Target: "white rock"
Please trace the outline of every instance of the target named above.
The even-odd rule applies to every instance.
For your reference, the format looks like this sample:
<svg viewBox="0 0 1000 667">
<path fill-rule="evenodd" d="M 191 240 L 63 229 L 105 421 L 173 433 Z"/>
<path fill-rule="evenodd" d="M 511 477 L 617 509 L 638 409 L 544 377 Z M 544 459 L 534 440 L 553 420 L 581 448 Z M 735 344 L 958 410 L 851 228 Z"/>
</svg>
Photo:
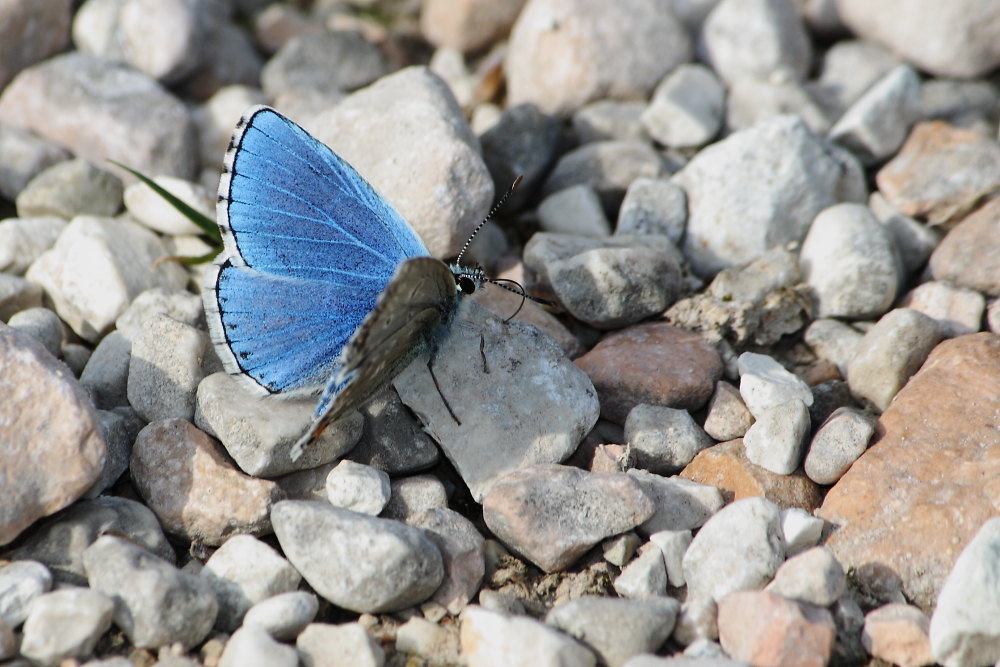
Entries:
<svg viewBox="0 0 1000 667">
<path fill-rule="evenodd" d="M 53 581 L 51 572 L 42 563 L 28 560 L 16 560 L 0 568 L 0 618 L 13 628 L 19 626 L 27 617 L 32 601 L 51 589 Z"/>
<path fill-rule="evenodd" d="M 559 191 L 546 197 L 538 207 L 537 212 L 541 229 L 548 232 L 567 233 L 601 237 L 609 235 L 611 230 L 596 191 L 588 185 L 580 184 Z"/>
<path fill-rule="evenodd" d="M 810 430 L 810 421 L 809 410 L 800 399 L 793 399 L 758 412 L 756 421 L 748 430 L 744 437 L 744 442 L 747 458 L 753 463 L 781 475 L 788 475 L 795 471 L 802 460 L 804 441 Z"/>
<path fill-rule="evenodd" d="M 614 589 L 621 597 L 633 599 L 642 599 L 665 595 L 668 579 L 664 558 L 661 550 L 657 545 L 648 543 L 639 549 L 638 555 L 622 569 L 621 573 L 613 582 Z"/>
<path fill-rule="evenodd" d="M 765 589 L 783 597 L 824 607 L 828 607 L 842 595 L 846 587 L 846 575 L 841 565 L 826 547 L 813 547 L 789 559 L 780 566 L 773 580 Z"/>
<path fill-rule="evenodd" d="M 687 214 L 685 192 L 675 183 L 661 179 L 649 178 L 637 178 L 629 185 L 619 211 L 615 233 L 632 235 L 661 234 L 668 237 L 674 244 L 679 243 L 684 233 Z"/>
<path fill-rule="evenodd" d="M 42 595 L 33 602 L 28 617 L 25 621 L 20 653 L 36 664 L 49 665 L 58 665 L 64 660 L 75 658 L 84 659 L 89 656 L 100 638 L 111 626 L 114 603 L 110 598 L 98 592 L 85 588 L 66 588 Z"/>
<path fill-rule="evenodd" d="M 243 625 L 259 627 L 276 639 L 287 640 L 294 638 L 314 619 L 318 611 L 318 597 L 305 591 L 291 591 L 271 596 L 258 602 L 248 609 L 243 619 Z"/>
<path fill-rule="evenodd" d="M 385 661 L 384 652 L 379 644 L 365 630 L 359 623 L 350 623 L 339 625 L 312 623 L 296 638 L 296 647 L 302 657 L 302 663 L 316 667 L 336 667 L 349 665 L 360 667 L 382 667 Z"/>
<path fill-rule="evenodd" d="M 852 408 L 842 407 L 834 411 L 826 421 L 822 424 L 814 435 L 804 462 L 804 469 L 807 476 L 818 484 L 834 484 L 866 450 L 875 430 L 875 426 L 872 418 Z"/>
<path fill-rule="evenodd" d="M 697 64 L 685 64 L 678 67 L 665 77 L 655 89 L 649 105 L 642 115 L 642 122 L 650 136 L 661 144 L 669 147 L 684 148 L 698 147 L 706 143 L 716 135 L 721 127 L 724 108 L 725 90 L 713 72 L 705 66 Z"/>
<path fill-rule="evenodd" d="M 823 520 L 810 514 L 801 508 L 790 508 L 781 511 L 780 518 L 782 534 L 784 538 L 786 556 L 790 557 L 818 544 L 821 537 L 824 524 Z"/>
<path fill-rule="evenodd" d="M 474 605 L 466 608 L 462 615 L 460 638 L 462 653 L 470 667 L 485 667 L 489 665 L 533 665 L 539 667 L 556 667 L 560 665 L 572 665 L 576 667 L 593 667 L 597 660 L 591 651 L 567 635 L 528 617 L 520 616 L 510 617 Z"/>
<path fill-rule="evenodd" d="M 22 274 L 44 252 L 53 246 L 61 232 L 65 229 L 67 223 L 63 218 L 53 216 L 26 218 L 10 218 L 0 221 L 0 271 L 16 274 Z M 0 130 L 0 142 L 2 142 L 3 130 Z"/>
<path fill-rule="evenodd" d="M 639 527 L 640 531 L 648 535 L 665 530 L 687 530 L 700 527 L 725 504 L 720 491 L 715 487 L 698 483 L 679 476 L 665 477 L 637 469 L 630 469 L 628 474 L 654 503 L 657 511 Z"/>
<path fill-rule="evenodd" d="M 649 535 L 649 541 L 658 547 L 663 557 L 670 586 L 677 587 L 684 586 L 686 582 L 684 578 L 683 567 L 683 557 L 692 540 L 692 534 L 690 530 L 668 531 L 655 532 Z"/>
<path fill-rule="evenodd" d="M 203 375 L 203 362 L 209 343 L 208 335 L 200 330 L 161 315 L 153 319 L 133 342 L 129 366 L 127 393 L 129 403 L 146 422 L 176 418 L 192 421 L 194 416 L 195 394 Z"/>
<path fill-rule="evenodd" d="M 929 281 L 917 286 L 902 298 L 899 305 L 924 313 L 936 321 L 944 339 L 977 332 L 981 330 L 983 317 L 986 307 L 985 297 L 979 292 L 970 289 L 959 287 L 945 281 Z"/>
<path fill-rule="evenodd" d="M 797 399 L 807 406 L 811 406 L 813 402 L 812 392 L 807 384 L 769 356 L 745 351 L 738 359 L 738 368 L 740 375 L 740 394 L 751 413 L 756 417 L 772 407 Z"/>
<path fill-rule="evenodd" d="M 390 483 L 389 476 L 381 470 L 351 461 L 342 461 L 331 470 L 326 479 L 327 498 L 332 505 L 375 516 L 380 513 L 388 502 L 390 497 Z"/>
<path fill-rule="evenodd" d="M 846 376 L 848 364 L 863 336 L 861 332 L 840 320 L 829 318 L 819 318 L 809 324 L 804 333 L 804 341 L 816 354 L 820 358 L 836 365 L 842 376 Z"/>
<path fill-rule="evenodd" d="M 165 234 L 177 235 L 182 234 L 199 234 L 203 231 L 179 211 L 169 202 L 143 183 L 137 181 L 128 186 L 124 192 L 124 201 L 126 209 L 138 222 L 151 229 Z M 215 218 L 215 198 L 201 185 L 175 177 L 165 176 L 153 177 L 155 183 L 205 216 L 212 222 Z M 214 159 L 221 156 L 221 151 Z"/>
<path fill-rule="evenodd" d="M 230 637 L 219 659 L 219 667 L 296 667 L 299 663 L 299 657 L 295 649 L 276 641 L 263 629 L 252 626 L 247 626 L 239 629 Z"/>
</svg>

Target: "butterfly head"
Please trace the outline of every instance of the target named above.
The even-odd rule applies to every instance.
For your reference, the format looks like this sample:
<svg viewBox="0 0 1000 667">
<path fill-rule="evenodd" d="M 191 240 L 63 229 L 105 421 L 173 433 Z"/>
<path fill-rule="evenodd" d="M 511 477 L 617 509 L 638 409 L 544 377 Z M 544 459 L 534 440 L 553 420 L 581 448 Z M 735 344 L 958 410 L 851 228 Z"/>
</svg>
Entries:
<svg viewBox="0 0 1000 667">
<path fill-rule="evenodd" d="M 456 292 L 461 295 L 467 296 L 473 294 L 486 280 L 484 272 L 481 267 L 468 267 L 454 264 L 449 266 L 455 279 L 456 285 Z"/>
</svg>

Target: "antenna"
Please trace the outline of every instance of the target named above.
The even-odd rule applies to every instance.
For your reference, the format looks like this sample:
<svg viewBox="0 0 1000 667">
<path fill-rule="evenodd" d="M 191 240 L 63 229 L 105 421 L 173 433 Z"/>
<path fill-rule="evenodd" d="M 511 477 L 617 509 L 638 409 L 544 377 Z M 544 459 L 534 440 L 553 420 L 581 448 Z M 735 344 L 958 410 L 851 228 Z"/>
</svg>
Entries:
<svg viewBox="0 0 1000 667">
<path fill-rule="evenodd" d="M 456 264 L 461 264 L 461 260 L 474 238 L 483 227 L 496 213 L 505 203 L 515 190 L 521 183 L 524 176 L 519 174 L 515 179 L 512 185 L 491 210 L 488 214 L 475 228 L 463 246 L 456 259 Z"/>
</svg>

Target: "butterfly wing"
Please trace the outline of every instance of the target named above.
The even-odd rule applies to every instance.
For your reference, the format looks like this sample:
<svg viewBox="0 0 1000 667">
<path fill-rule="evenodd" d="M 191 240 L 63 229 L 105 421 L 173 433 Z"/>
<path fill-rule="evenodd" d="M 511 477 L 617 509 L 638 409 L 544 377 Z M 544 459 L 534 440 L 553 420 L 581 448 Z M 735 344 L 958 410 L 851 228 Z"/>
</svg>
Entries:
<svg viewBox="0 0 1000 667">
<path fill-rule="evenodd" d="M 291 451 L 293 461 L 300 456 L 303 448 L 321 434 L 328 424 L 361 405 L 390 381 L 425 348 L 426 341 L 435 335 L 436 330 L 447 324 L 453 314 L 458 296 L 454 274 L 442 261 L 429 257 L 417 257 L 402 263 L 372 310 L 344 348 L 340 370 L 329 381 L 317 408 L 317 420 Z"/>
<path fill-rule="evenodd" d="M 253 107 L 240 120 L 228 149 L 219 190 L 218 216 L 225 248 L 207 277 L 204 297 L 211 334 L 227 371 L 245 375 L 266 392 L 285 392 L 318 388 L 338 369 L 337 359 L 403 260 L 428 253 L 410 226 L 350 165 L 291 121 L 268 107 Z"/>
</svg>

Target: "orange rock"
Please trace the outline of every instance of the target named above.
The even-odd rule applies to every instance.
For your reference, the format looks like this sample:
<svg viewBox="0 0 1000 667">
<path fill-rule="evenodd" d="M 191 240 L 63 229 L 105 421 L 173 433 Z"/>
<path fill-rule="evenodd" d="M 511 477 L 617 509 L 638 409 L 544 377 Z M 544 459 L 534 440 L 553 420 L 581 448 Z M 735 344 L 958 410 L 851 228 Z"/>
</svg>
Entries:
<svg viewBox="0 0 1000 667">
<path fill-rule="evenodd" d="M 724 649 L 733 659 L 747 662 L 758 667 L 823 667 L 829 663 L 836 633 L 833 617 L 825 608 L 786 599 L 773 593 L 761 591 L 740 591 L 724 597 L 718 604 L 718 624 L 720 641 Z"/>
</svg>

